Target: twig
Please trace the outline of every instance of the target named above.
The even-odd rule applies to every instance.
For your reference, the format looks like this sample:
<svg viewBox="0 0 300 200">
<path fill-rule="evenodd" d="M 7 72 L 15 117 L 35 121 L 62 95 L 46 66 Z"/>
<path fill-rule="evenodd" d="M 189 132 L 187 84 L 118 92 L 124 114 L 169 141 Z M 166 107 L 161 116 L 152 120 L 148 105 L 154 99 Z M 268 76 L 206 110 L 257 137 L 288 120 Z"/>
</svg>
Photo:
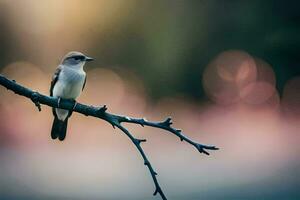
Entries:
<svg viewBox="0 0 300 200">
<path fill-rule="evenodd" d="M 136 147 L 144 160 L 144 163 L 148 168 L 152 177 L 153 181 L 155 185 L 155 191 L 153 195 L 159 194 L 163 200 L 167 199 L 162 190 L 158 182 L 157 178 L 157 174 L 154 170 L 151 164 L 141 146 L 141 143 L 147 141 L 144 139 L 138 139 L 133 136 L 126 128 L 121 125 L 121 123 L 129 123 L 138 124 L 142 126 L 148 126 L 157 128 L 165 130 L 179 137 L 181 141 L 185 141 L 190 144 L 194 146 L 199 152 L 204 154 L 209 155 L 208 150 L 219 150 L 214 146 L 204 145 L 193 141 L 183 134 L 181 130 L 171 127 L 172 123 L 171 117 L 161 122 L 150 122 L 143 118 L 142 119 L 134 118 L 112 114 L 107 112 L 107 108 L 106 105 L 97 107 L 84 105 L 84 104 L 77 103 L 75 108 L 72 100 L 61 99 L 59 105 L 60 108 L 80 113 L 87 116 L 92 116 L 106 121 L 111 124 L 114 128 L 116 127 L 120 129 L 133 143 Z M 40 112 L 41 110 L 41 104 L 56 108 L 58 107 L 58 99 L 56 98 L 44 95 L 29 89 L 21 85 L 16 83 L 16 81 L 7 79 L 7 78 L 0 74 L 0 85 L 1 85 L 14 92 L 19 95 L 24 96 L 32 100 L 37 107 Z"/>
<path fill-rule="evenodd" d="M 143 118 L 141 119 L 132 118 L 119 116 L 115 116 L 120 119 L 119 120 L 120 123 L 124 122 L 129 123 L 139 124 L 142 126 L 148 126 L 163 129 L 168 131 L 180 138 L 181 141 L 185 141 L 194 146 L 200 153 L 205 153 L 203 154 L 209 155 L 209 153 L 205 150 L 218 150 L 218 148 L 214 146 L 200 144 L 200 143 L 195 142 L 184 135 L 180 129 L 176 129 L 172 127 L 171 128 L 172 122 L 172 121 L 170 117 L 168 117 L 165 121 L 161 122 L 150 122 Z"/>
<path fill-rule="evenodd" d="M 140 144 L 142 143 L 140 142 L 146 142 L 146 140 L 142 139 L 137 139 L 131 135 L 129 131 L 120 124 L 116 124 L 116 126 L 128 136 L 134 144 L 140 153 L 144 160 L 144 165 L 146 165 L 147 166 L 149 170 L 155 185 L 155 190 L 153 194 L 153 195 L 157 195 L 155 194 L 159 193 L 163 200 L 165 200 L 167 199 L 162 190 L 158 182 L 157 177 L 156 179 L 157 174 L 154 170 L 151 164 L 143 150 Z"/>
</svg>

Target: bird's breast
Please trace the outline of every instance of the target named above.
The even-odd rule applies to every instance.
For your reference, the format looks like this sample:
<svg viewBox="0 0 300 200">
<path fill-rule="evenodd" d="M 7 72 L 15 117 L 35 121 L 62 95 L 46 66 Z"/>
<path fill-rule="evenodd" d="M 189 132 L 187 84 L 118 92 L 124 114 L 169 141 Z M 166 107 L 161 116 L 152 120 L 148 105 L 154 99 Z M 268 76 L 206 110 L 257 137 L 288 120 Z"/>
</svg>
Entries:
<svg viewBox="0 0 300 200">
<path fill-rule="evenodd" d="M 57 97 L 65 98 L 70 99 L 75 99 L 80 95 L 85 79 L 85 73 L 86 72 L 77 70 L 69 69 L 64 69 L 59 76 L 59 78 L 53 89 L 53 95 Z"/>
</svg>

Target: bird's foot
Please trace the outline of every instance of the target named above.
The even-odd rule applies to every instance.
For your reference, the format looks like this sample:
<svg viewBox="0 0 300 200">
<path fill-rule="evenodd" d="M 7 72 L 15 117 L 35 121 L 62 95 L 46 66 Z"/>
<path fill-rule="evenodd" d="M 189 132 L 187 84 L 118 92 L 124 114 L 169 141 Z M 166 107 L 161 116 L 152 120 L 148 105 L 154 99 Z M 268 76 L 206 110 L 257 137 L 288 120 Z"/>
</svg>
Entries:
<svg viewBox="0 0 300 200">
<path fill-rule="evenodd" d="M 77 105 L 77 104 L 76 100 L 72 100 L 74 104 L 72 109 L 75 110 L 75 109 Z"/>
<path fill-rule="evenodd" d="M 58 109 L 60 107 L 61 99 L 62 98 L 58 97 Z"/>
<path fill-rule="evenodd" d="M 38 109 L 40 112 L 41 110 L 41 106 L 39 100 L 39 95 L 40 97 L 39 93 L 35 92 L 33 92 L 31 98 L 32 101 Z"/>
</svg>

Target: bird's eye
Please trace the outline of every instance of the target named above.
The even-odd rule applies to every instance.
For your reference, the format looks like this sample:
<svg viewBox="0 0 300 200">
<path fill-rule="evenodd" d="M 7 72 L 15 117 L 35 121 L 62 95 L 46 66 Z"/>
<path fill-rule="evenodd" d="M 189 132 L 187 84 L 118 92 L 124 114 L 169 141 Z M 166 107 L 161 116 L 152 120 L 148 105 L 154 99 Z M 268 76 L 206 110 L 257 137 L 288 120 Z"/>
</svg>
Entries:
<svg viewBox="0 0 300 200">
<path fill-rule="evenodd" d="M 74 58 L 73 56 L 74 60 L 78 61 L 79 60 L 84 60 L 84 56 L 74 56 Z"/>
<path fill-rule="evenodd" d="M 76 60 L 80 60 L 80 57 L 78 56 L 72 57 Z"/>
</svg>

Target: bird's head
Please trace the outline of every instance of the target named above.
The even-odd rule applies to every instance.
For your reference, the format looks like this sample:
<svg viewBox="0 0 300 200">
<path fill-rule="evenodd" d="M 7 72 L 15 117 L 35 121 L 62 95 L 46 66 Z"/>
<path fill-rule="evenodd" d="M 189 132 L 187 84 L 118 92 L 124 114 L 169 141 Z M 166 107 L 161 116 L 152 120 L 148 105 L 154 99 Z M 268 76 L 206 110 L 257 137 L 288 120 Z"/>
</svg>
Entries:
<svg viewBox="0 0 300 200">
<path fill-rule="evenodd" d="M 80 52 L 74 51 L 70 51 L 72 52 L 67 53 L 62 60 L 61 64 L 69 67 L 76 68 L 82 68 L 86 62 L 88 62 L 94 60 L 93 58 L 87 56 Z"/>
</svg>

